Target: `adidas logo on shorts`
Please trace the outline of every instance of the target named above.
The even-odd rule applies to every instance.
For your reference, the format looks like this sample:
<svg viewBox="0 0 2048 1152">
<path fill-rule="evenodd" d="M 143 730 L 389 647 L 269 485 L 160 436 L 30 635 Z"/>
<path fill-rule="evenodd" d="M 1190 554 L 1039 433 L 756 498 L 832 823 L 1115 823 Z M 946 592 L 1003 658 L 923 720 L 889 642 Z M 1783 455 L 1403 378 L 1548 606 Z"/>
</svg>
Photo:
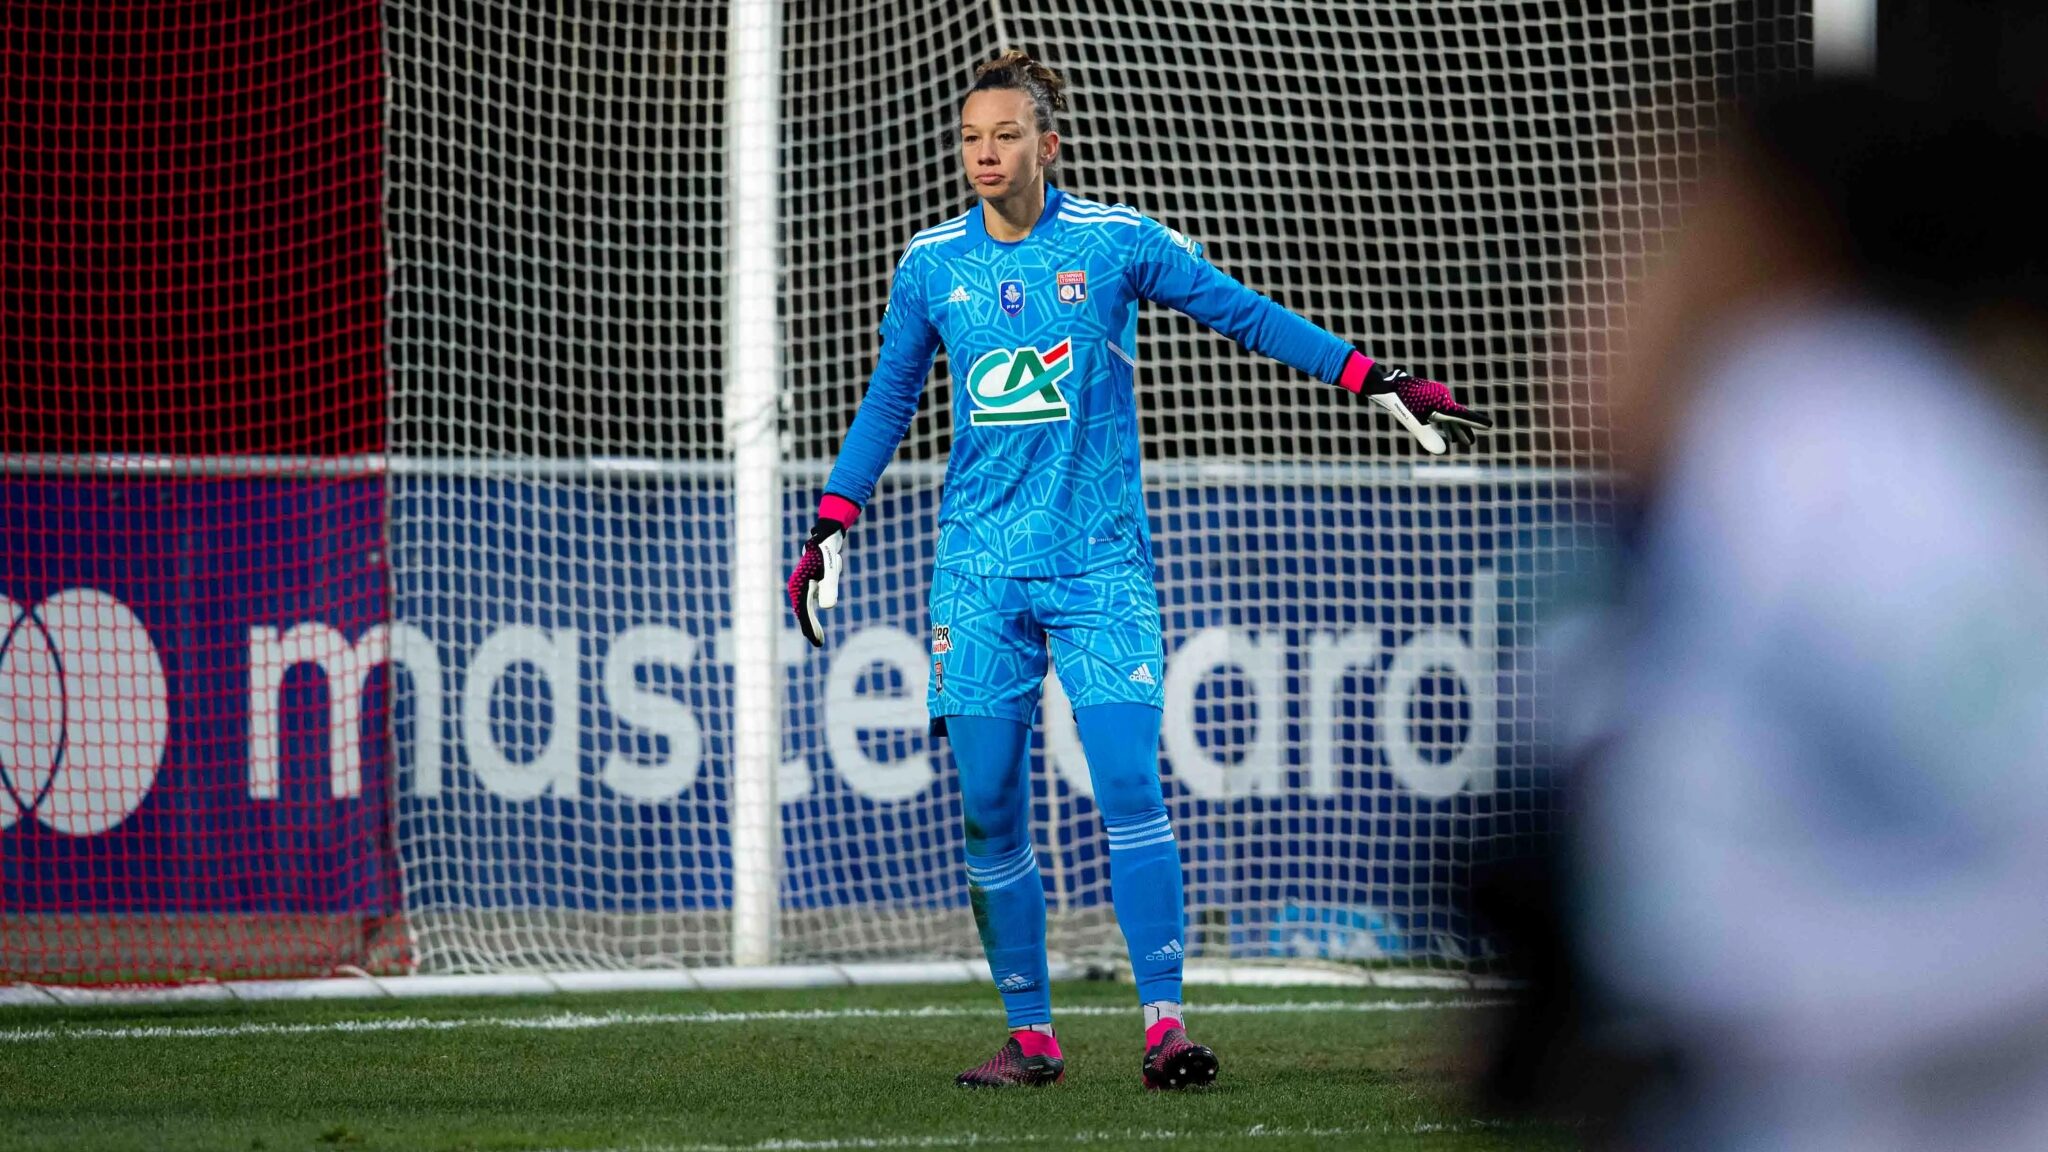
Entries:
<svg viewBox="0 0 2048 1152">
<path fill-rule="evenodd" d="M 1149 663 L 1141 663 L 1128 677 L 1129 682 L 1150 686 L 1155 685 L 1156 681 L 1153 674 L 1150 670 Z"/>
<path fill-rule="evenodd" d="M 1144 957 L 1148 961 L 1180 960 L 1184 958 L 1184 950 L 1180 941 L 1176 939 L 1159 949 L 1149 953 Z"/>
</svg>

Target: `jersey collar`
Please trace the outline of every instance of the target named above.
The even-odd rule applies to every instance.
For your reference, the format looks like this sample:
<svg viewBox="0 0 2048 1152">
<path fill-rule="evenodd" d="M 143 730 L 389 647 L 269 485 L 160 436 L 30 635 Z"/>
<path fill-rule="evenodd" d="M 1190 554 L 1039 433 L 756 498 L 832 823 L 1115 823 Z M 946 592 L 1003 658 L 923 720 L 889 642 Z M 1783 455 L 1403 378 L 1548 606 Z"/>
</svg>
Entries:
<svg viewBox="0 0 2048 1152">
<path fill-rule="evenodd" d="M 1022 240 L 1012 242 L 996 241 L 987 233 L 983 203 L 977 198 L 969 212 L 969 232 L 975 239 L 1003 247 L 1014 247 L 1041 236 L 1057 217 L 1064 193 L 1047 179 L 1045 203 L 1041 214 L 1028 235 Z"/>
</svg>

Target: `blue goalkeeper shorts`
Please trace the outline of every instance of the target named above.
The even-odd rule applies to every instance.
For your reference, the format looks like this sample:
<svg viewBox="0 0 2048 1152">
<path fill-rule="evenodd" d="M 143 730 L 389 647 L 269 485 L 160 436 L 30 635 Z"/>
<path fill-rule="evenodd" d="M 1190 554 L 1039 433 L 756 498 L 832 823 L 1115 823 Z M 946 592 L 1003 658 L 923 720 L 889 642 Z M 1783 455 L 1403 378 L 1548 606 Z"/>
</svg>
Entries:
<svg viewBox="0 0 2048 1152">
<path fill-rule="evenodd" d="M 1049 660 L 1074 708 L 1106 703 L 1134 703 L 1163 708 L 1163 650 L 1159 607 L 1150 563 L 1130 562 L 1077 576 L 1007 578 L 939 570 L 934 575 L 930 599 L 932 673 L 927 700 L 935 731 L 943 731 L 943 717 L 953 715 L 987 716 L 1033 724 Z"/>
</svg>

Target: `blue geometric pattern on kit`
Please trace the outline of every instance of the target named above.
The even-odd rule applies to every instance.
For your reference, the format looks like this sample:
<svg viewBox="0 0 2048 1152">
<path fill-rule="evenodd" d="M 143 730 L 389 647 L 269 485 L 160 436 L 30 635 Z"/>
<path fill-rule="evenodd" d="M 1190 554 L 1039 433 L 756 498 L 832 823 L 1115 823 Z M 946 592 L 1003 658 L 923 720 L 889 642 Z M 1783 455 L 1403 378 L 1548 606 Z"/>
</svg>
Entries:
<svg viewBox="0 0 2048 1152">
<path fill-rule="evenodd" d="M 1178 310 L 1245 346 L 1329 383 L 1338 380 L 1351 345 L 1250 289 L 1202 260 L 1200 245 L 1130 208 L 1085 200 L 1048 185 L 1044 212 L 1026 239 L 1009 244 L 989 238 L 980 206 L 915 235 L 898 266 L 881 328 L 882 348 L 864 399 L 827 482 L 827 490 L 864 506 L 914 416 L 936 350 L 943 341 L 952 370 L 954 431 L 940 514 L 936 567 L 994 576 L 1060 576 L 1153 559 L 1142 490 L 1134 381 L 1139 301 L 1150 300 Z"/>
<path fill-rule="evenodd" d="M 1163 650 L 1157 597 L 1150 564 L 1132 562 L 1074 577 L 1000 578 L 940 569 L 934 573 L 929 607 L 934 631 L 945 628 L 944 652 L 933 652 L 934 668 L 927 692 L 931 716 L 979 715 L 1033 724 L 1049 657 L 1075 709 L 1103 703 L 1133 703 L 1163 709 Z"/>
</svg>

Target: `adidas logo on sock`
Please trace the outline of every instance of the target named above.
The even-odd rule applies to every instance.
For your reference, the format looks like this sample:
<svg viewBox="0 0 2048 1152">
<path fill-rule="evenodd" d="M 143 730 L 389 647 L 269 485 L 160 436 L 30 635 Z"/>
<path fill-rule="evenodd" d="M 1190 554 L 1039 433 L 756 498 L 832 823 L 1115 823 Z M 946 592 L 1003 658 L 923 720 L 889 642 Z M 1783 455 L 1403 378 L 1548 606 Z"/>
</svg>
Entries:
<svg viewBox="0 0 2048 1152">
<path fill-rule="evenodd" d="M 1144 957 L 1148 961 L 1156 961 L 1179 960 L 1184 958 L 1184 950 L 1180 941 L 1176 939 L 1159 949 L 1149 953 Z"/>
<path fill-rule="evenodd" d="M 1149 663 L 1141 663 L 1128 677 L 1130 682 L 1146 685 L 1155 685 L 1156 681 L 1149 667 Z"/>
<path fill-rule="evenodd" d="M 966 289 L 962 286 L 956 286 L 946 300 L 949 303 L 964 303 L 969 301 L 969 295 Z"/>
<path fill-rule="evenodd" d="M 1003 978 L 998 984 L 999 990 L 1007 992 L 1015 992 L 1028 991 L 1035 987 L 1035 982 L 1021 973 L 1014 973 Z"/>
</svg>

